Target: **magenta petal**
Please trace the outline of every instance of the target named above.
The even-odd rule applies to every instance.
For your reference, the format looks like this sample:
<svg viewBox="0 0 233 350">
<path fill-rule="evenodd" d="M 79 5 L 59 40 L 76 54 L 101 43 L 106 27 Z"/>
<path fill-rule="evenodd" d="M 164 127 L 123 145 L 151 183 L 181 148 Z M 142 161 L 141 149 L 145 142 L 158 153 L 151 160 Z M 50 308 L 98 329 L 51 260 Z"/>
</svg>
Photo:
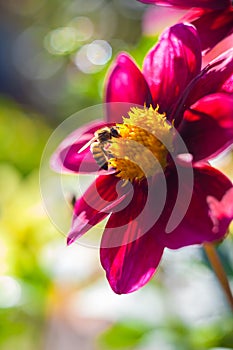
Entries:
<svg viewBox="0 0 233 350">
<path fill-rule="evenodd" d="M 222 9 L 227 7 L 230 6 L 230 0 L 138 0 L 141 2 L 149 4 L 155 4 L 162 5 L 173 6 L 181 8 L 185 8 L 196 7 L 203 8 L 218 9 Z"/>
<path fill-rule="evenodd" d="M 98 177 L 86 191 L 76 202 L 74 208 L 74 212 L 73 216 L 72 227 L 69 234 L 67 239 L 67 243 L 70 244 L 85 233 L 99 222 L 103 220 L 120 202 L 124 200 L 128 192 L 128 186 L 122 187 L 122 182 L 120 185 L 120 179 L 113 175 L 104 175 Z"/>
<path fill-rule="evenodd" d="M 112 288 L 118 294 L 134 292 L 148 282 L 153 275 L 160 261 L 163 251 L 163 245 L 158 243 L 157 238 L 157 234 L 154 230 L 154 225 L 157 219 L 156 215 L 159 211 L 163 203 L 163 194 L 160 190 L 162 183 L 162 177 L 158 176 L 136 184 L 135 182 L 132 200 L 128 206 L 119 211 L 112 214 L 108 221 L 102 238 L 100 255 L 102 265 L 106 271 L 107 277 Z"/>
<path fill-rule="evenodd" d="M 230 49 L 222 54 L 212 61 L 205 67 L 200 75 L 191 85 L 188 92 L 187 98 L 183 102 L 187 106 L 194 104 L 198 100 L 206 95 L 218 92 L 222 92 L 233 93 L 233 49 Z"/>
<path fill-rule="evenodd" d="M 89 147 L 81 153 L 77 153 L 85 144 L 93 138 L 94 132 L 106 125 L 107 124 L 101 121 L 95 121 L 97 122 L 92 122 L 84 126 L 79 128 L 66 137 L 65 139 L 59 146 L 52 156 L 50 162 L 52 169 L 59 173 L 68 172 L 77 172 L 82 173 L 97 172 L 99 169 L 99 167 L 94 159 L 92 154 L 89 149 Z"/>
<path fill-rule="evenodd" d="M 223 197 L 232 186 L 231 181 L 220 172 L 212 167 L 205 165 L 194 168 L 194 186 L 191 201 L 187 209 L 187 211 L 181 223 L 170 233 L 162 233 L 162 230 L 158 231 L 158 237 L 160 244 L 172 249 L 176 249 L 182 247 L 195 244 L 201 244 L 205 242 L 211 242 L 220 240 L 224 237 L 231 219 L 225 214 L 218 217 L 218 228 L 216 231 L 216 221 L 214 221 L 208 204 L 209 196 L 216 198 L 216 200 L 221 201 Z M 171 172 L 168 178 L 168 195 L 167 204 L 162 217 L 159 223 L 164 225 L 170 216 L 174 204 L 176 200 L 177 190 L 178 186 L 175 172 Z M 181 186 L 180 191 L 182 191 L 184 200 L 181 205 L 185 204 L 186 194 L 187 190 L 185 182 L 178 184 Z"/>
<path fill-rule="evenodd" d="M 118 227 L 114 228 L 114 235 L 120 235 L 123 244 L 119 247 L 114 246 L 114 239 L 112 235 L 113 232 L 106 229 L 105 230 L 102 240 L 100 253 L 101 263 L 106 272 L 106 275 L 111 287 L 115 293 L 120 294 L 130 293 L 142 287 L 151 279 L 155 272 L 163 254 L 163 248 L 157 241 L 153 230 L 151 230 L 140 237 L 141 229 L 141 225 L 136 218 L 127 225 L 122 224 L 124 228 L 120 227 L 121 223 L 122 222 L 118 221 Z M 135 240 L 127 244 L 123 242 L 130 241 L 133 236 Z M 110 223 L 109 223 L 110 226 L 116 226 L 116 222 Z M 111 216 L 109 221 L 116 220 Z"/>
<path fill-rule="evenodd" d="M 217 94 L 212 94 L 202 98 L 193 105 L 189 109 L 185 111 L 184 117 L 179 128 L 179 132 L 189 151 L 193 156 L 193 161 L 198 161 L 206 158 L 210 158 L 215 156 L 233 143 L 233 96 L 228 94 L 219 93 Z"/>
<path fill-rule="evenodd" d="M 127 116 L 126 115 L 129 110 L 130 106 L 135 105 L 139 105 L 143 106 L 145 103 L 149 106 L 152 102 L 150 91 L 148 85 L 141 72 L 132 59 L 128 55 L 121 53 L 117 58 L 112 68 L 107 80 L 106 93 L 106 102 L 110 104 L 108 106 L 107 104 L 108 118 L 109 121 L 118 122 L 122 122 L 122 115 Z M 120 102 L 123 104 L 115 104 L 112 102 Z"/>
<path fill-rule="evenodd" d="M 212 48 L 219 42 L 226 37 L 232 32 L 233 28 L 233 7 L 220 10 L 210 11 L 200 10 L 193 10 L 189 11 L 187 15 L 185 15 L 180 21 L 186 21 L 193 24 L 197 29 L 201 42 L 202 50 L 207 50 Z"/>
<path fill-rule="evenodd" d="M 232 188 L 226 192 L 221 201 L 219 201 L 215 198 L 211 196 L 207 196 L 207 202 L 209 206 L 210 212 L 210 216 L 214 224 L 213 231 L 217 233 L 220 230 L 224 230 L 233 219 L 233 188 Z M 220 227 L 220 225 L 222 226 L 224 227 Z"/>
<path fill-rule="evenodd" d="M 178 98 L 192 79 L 200 72 L 201 64 L 201 54 L 199 38 L 195 29 L 192 25 L 180 23 L 173 26 L 167 29 L 160 38 L 158 43 L 147 55 L 144 61 L 143 72 L 151 90 L 154 103 L 159 104 L 161 111 L 167 112 L 168 118 L 172 119 L 170 114 Z"/>
</svg>

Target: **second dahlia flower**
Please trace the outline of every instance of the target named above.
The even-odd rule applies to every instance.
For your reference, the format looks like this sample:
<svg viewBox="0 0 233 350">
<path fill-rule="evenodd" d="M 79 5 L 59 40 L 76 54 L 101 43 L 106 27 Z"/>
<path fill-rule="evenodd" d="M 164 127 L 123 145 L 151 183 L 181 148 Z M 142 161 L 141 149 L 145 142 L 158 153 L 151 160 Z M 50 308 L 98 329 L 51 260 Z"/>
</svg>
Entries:
<svg viewBox="0 0 233 350">
<path fill-rule="evenodd" d="M 156 4 L 161 5 L 170 6 L 182 9 L 189 9 L 188 13 L 179 20 L 182 22 L 189 22 L 193 24 L 197 29 L 201 40 L 201 46 L 203 51 L 205 52 L 214 47 L 219 42 L 233 33 L 233 8 L 231 0 L 138 0 L 144 3 L 151 4 Z"/>
</svg>

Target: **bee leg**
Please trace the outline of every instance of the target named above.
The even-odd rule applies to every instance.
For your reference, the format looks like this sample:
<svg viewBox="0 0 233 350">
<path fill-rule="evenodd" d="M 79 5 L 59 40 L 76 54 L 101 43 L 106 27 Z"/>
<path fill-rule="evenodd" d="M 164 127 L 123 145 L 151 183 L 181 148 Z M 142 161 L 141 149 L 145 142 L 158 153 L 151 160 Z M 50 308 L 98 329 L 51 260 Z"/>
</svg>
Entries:
<svg viewBox="0 0 233 350">
<path fill-rule="evenodd" d="M 104 170 L 108 170 L 108 162 L 105 162 L 102 166 L 101 164 L 101 168 Z"/>
<path fill-rule="evenodd" d="M 74 208 L 76 201 L 77 200 L 76 195 L 72 194 L 70 194 L 68 200 L 68 204 L 73 208 Z"/>
</svg>

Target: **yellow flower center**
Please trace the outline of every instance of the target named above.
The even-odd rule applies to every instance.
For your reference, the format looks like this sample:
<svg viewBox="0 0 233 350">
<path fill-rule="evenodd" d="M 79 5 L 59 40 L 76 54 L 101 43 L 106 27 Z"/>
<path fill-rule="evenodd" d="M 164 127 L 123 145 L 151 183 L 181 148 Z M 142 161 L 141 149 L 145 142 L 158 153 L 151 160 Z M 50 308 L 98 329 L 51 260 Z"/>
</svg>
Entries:
<svg viewBox="0 0 233 350">
<path fill-rule="evenodd" d="M 165 114 L 160 114 L 158 111 L 158 105 L 155 110 L 151 105 L 150 109 L 146 107 L 142 108 L 135 107 L 130 110 L 127 118 L 123 117 L 123 123 L 119 124 L 116 124 L 116 130 L 118 131 L 119 137 L 112 137 L 108 144 L 104 149 L 105 153 L 107 157 L 108 165 L 116 170 L 116 175 L 122 179 L 131 181 L 141 181 L 143 178 L 152 176 L 164 170 L 167 165 L 167 154 L 173 150 L 173 144 L 174 128 L 167 120 Z"/>
</svg>

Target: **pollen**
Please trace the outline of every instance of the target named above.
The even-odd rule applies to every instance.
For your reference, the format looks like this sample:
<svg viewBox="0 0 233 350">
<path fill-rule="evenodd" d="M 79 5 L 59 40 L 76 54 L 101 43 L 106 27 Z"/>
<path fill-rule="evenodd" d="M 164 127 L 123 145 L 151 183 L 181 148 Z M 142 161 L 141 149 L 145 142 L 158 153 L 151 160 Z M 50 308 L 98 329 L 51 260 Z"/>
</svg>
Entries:
<svg viewBox="0 0 233 350">
<path fill-rule="evenodd" d="M 166 114 L 161 114 L 158 112 L 159 106 L 154 109 L 151 105 L 148 109 L 147 107 L 142 108 L 134 107 L 128 113 L 128 117 L 123 117 L 123 123 L 116 125 L 120 137 L 116 138 L 112 138 L 107 151 L 109 155 L 108 163 L 110 167 L 116 169 L 116 176 L 117 176 L 124 180 L 135 181 L 141 181 L 142 179 L 150 177 L 164 170 L 167 165 L 167 154 L 173 150 L 174 126 L 166 120 Z"/>
</svg>

